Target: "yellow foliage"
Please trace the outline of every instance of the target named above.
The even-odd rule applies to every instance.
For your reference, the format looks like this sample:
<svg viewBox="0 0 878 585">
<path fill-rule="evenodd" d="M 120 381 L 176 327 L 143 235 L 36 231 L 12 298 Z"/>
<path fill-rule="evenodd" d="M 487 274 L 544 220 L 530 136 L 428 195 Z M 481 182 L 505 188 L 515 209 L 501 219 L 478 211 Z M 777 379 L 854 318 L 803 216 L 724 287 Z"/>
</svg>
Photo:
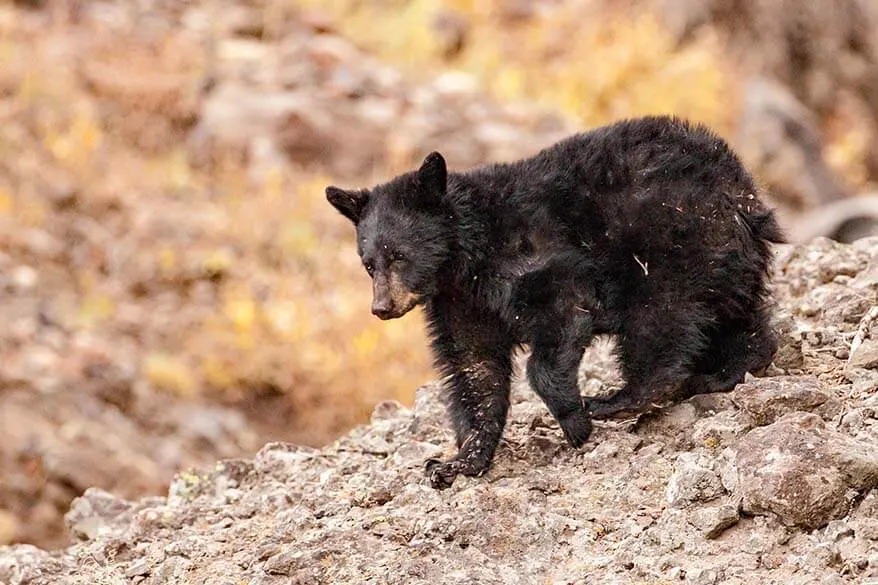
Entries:
<svg viewBox="0 0 878 585">
<path fill-rule="evenodd" d="M 266 173 L 264 180 L 264 184 L 263 191 L 266 198 L 269 202 L 275 202 L 281 199 L 284 195 L 287 187 L 285 175 L 282 170 L 276 166 L 272 166 Z"/>
<path fill-rule="evenodd" d="M 177 267 L 177 261 L 174 249 L 166 246 L 161 249 L 159 256 L 159 264 L 161 271 L 167 274 L 171 272 Z"/>
<path fill-rule="evenodd" d="M 93 295 L 85 297 L 80 306 L 77 316 L 77 320 L 80 326 L 87 328 L 93 327 L 112 316 L 115 310 L 115 304 L 113 299 L 107 296 L 101 295 Z"/>
<path fill-rule="evenodd" d="M 869 147 L 868 138 L 868 131 L 861 125 L 854 125 L 841 130 L 837 136 L 831 138 L 825 149 L 825 155 L 829 166 L 838 171 L 840 176 L 844 177 L 853 184 L 862 184 L 867 181 L 868 173 L 866 160 Z"/>
<path fill-rule="evenodd" d="M 286 342 L 297 342 L 305 338 L 309 326 L 306 317 L 294 301 L 276 301 L 267 303 L 263 308 L 265 321 L 273 333 Z"/>
<path fill-rule="evenodd" d="M 318 246 L 317 239 L 311 226 L 308 222 L 300 219 L 291 219 L 283 224 L 280 236 L 283 251 L 297 257 L 306 256 L 314 253 Z"/>
<path fill-rule="evenodd" d="M 186 150 L 182 148 L 178 148 L 173 150 L 170 154 L 160 159 L 154 166 L 153 171 L 158 176 L 164 179 L 168 187 L 172 189 L 182 189 L 191 186 L 194 179 L 192 170 L 189 164 L 188 157 Z"/>
<path fill-rule="evenodd" d="M 4 189 L 0 189 L 0 215 L 6 215 L 10 214 L 13 210 L 13 206 L 14 202 L 12 196 Z"/>
<path fill-rule="evenodd" d="M 90 112 L 81 108 L 81 111 L 76 112 L 70 125 L 66 128 L 50 128 L 46 130 L 45 141 L 46 146 L 59 162 L 73 170 L 87 164 L 101 143 L 102 137 L 102 131 L 96 119 Z"/>
<path fill-rule="evenodd" d="M 38 77 L 34 71 L 27 71 L 23 77 L 20 85 L 18 89 L 17 97 L 21 102 L 26 104 L 31 103 L 37 99 L 40 94 L 40 86 Z"/>
<path fill-rule="evenodd" d="M 230 251 L 224 247 L 211 252 L 203 259 L 201 267 L 204 273 L 210 275 L 219 275 L 227 272 L 232 266 L 234 259 Z"/>
<path fill-rule="evenodd" d="M 238 331 L 244 333 L 249 332 L 255 326 L 257 315 L 257 308 L 255 302 L 248 292 L 243 287 L 239 287 L 238 290 L 233 291 L 225 300 L 224 305 L 224 314 Z"/>
<path fill-rule="evenodd" d="M 451 67 L 474 75 L 487 90 L 502 100 L 528 99 L 562 111 L 582 121 L 586 128 L 621 118 L 648 114 L 671 113 L 708 123 L 720 131 L 727 131 L 732 121 L 726 80 L 721 67 L 721 49 L 717 39 L 705 35 L 679 49 L 653 13 L 644 10 L 632 15 L 617 13 L 602 3 L 560 3 L 519 24 L 509 25 L 498 18 L 499 3 L 489 0 L 412 0 L 401 5 L 395 2 L 365 3 L 354 0 L 307 1 L 335 14 L 343 32 L 358 43 L 391 62 L 412 65 L 415 73 Z M 432 24 L 442 9 L 454 10 L 469 22 L 468 40 L 460 54 L 447 61 Z"/>
<path fill-rule="evenodd" d="M 207 383 L 213 387 L 219 389 L 225 389 L 234 385 L 236 381 L 233 367 L 225 361 L 214 355 L 208 355 L 203 358 L 200 369 Z"/>
<path fill-rule="evenodd" d="M 377 348 L 382 334 L 376 328 L 370 328 L 362 331 L 356 336 L 353 338 L 352 343 L 354 350 L 358 356 L 368 356 L 375 352 Z"/>
<path fill-rule="evenodd" d="M 10 545 L 14 542 L 18 529 L 19 523 L 15 514 L 5 509 L 0 508 L 0 546 Z"/>
<path fill-rule="evenodd" d="M 705 447 L 709 449 L 715 449 L 720 446 L 721 442 L 718 438 L 714 437 L 707 437 L 703 442 Z"/>
<path fill-rule="evenodd" d="M 189 367 L 180 359 L 163 353 L 154 353 L 145 357 L 142 366 L 142 375 L 157 388 L 165 391 L 184 396 L 193 396 L 197 390 L 195 379 Z"/>
<path fill-rule="evenodd" d="M 44 224 L 47 213 L 46 205 L 42 201 L 36 200 L 19 200 L 15 206 L 15 214 L 16 218 L 20 224 L 35 227 L 39 227 Z"/>
</svg>

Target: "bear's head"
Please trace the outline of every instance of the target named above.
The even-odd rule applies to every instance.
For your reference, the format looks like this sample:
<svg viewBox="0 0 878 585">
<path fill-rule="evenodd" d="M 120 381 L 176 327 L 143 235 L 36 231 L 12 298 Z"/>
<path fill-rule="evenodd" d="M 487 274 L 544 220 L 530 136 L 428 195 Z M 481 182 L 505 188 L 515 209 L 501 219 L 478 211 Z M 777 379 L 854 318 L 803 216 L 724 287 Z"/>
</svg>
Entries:
<svg viewBox="0 0 878 585">
<path fill-rule="evenodd" d="M 427 156 L 417 171 L 406 173 L 370 189 L 346 190 L 331 186 L 326 189 L 327 199 L 339 212 L 353 222 L 356 228 L 357 246 L 363 265 L 373 280 L 372 313 L 384 320 L 400 317 L 436 292 L 438 275 L 450 256 L 454 241 L 453 214 L 446 200 L 448 174 L 444 157 L 435 152 Z"/>
</svg>

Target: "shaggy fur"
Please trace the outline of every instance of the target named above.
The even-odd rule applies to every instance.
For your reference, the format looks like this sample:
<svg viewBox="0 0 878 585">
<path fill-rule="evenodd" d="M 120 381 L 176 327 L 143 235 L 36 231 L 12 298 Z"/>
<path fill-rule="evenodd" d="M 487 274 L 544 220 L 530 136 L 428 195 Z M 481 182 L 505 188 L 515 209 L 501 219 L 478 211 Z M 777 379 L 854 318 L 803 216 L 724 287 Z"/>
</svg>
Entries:
<svg viewBox="0 0 878 585">
<path fill-rule="evenodd" d="M 358 252 L 373 281 L 373 313 L 383 319 L 399 317 L 418 304 L 425 304 L 437 367 L 447 377 L 448 407 L 460 452 L 450 461 L 429 461 L 426 468 L 434 487 L 449 487 L 458 473 L 477 477 L 488 469 L 507 418 L 513 350 L 522 343 L 532 347 L 526 371 L 532 389 L 542 398 L 573 447 L 581 446 L 591 433 L 591 418 L 625 415 L 700 393 L 728 391 L 749 372 L 768 366 L 777 345 L 767 326 L 766 285 L 770 261 L 769 243 L 783 240 L 774 216 L 757 198 L 757 187 L 727 143 L 704 127 L 663 116 L 625 121 L 568 138 L 526 160 L 449 174 L 439 153 L 430 154 L 419 169 L 368 190 L 350 191 L 327 187 L 328 200 L 356 225 Z M 616 335 L 618 361 L 627 384 L 606 402 L 581 399 L 576 376 L 585 347 L 599 334 Z"/>
</svg>

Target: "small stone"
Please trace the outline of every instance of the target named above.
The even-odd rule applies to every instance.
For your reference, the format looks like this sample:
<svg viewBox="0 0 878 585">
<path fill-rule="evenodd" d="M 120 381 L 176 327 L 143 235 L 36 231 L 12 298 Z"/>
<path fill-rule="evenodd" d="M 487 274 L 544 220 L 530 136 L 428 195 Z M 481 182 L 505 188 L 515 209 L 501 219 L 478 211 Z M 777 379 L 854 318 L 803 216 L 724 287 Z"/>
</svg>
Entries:
<svg viewBox="0 0 878 585">
<path fill-rule="evenodd" d="M 150 568 L 146 561 L 139 559 L 131 564 L 126 570 L 125 573 L 126 577 L 132 579 L 135 577 L 148 575 L 150 572 Z"/>
<path fill-rule="evenodd" d="M 393 451 L 393 447 L 384 437 L 377 433 L 368 433 L 357 440 L 357 446 L 365 453 L 376 455 L 388 455 Z"/>
<path fill-rule="evenodd" d="M 857 368 L 845 369 L 845 377 L 853 383 L 852 388 L 852 394 L 857 395 L 862 395 L 867 396 L 875 394 L 878 389 L 878 370 L 872 370 Z"/>
<path fill-rule="evenodd" d="M 23 265 L 16 268 L 12 271 L 11 280 L 17 290 L 23 292 L 31 290 L 36 286 L 38 279 L 38 272 L 32 267 Z"/>
<path fill-rule="evenodd" d="M 275 543 L 268 543 L 259 548 L 256 553 L 256 558 L 260 561 L 264 561 L 275 555 L 279 554 L 281 551 L 279 545 Z"/>
<path fill-rule="evenodd" d="M 807 303 L 802 303 L 799 307 L 798 311 L 802 316 L 807 317 L 814 317 L 819 313 L 820 309 L 815 305 Z"/>
<path fill-rule="evenodd" d="M 777 337 L 778 343 L 778 347 L 773 359 L 773 364 L 782 370 L 794 370 L 802 368 L 804 364 L 804 356 L 802 352 L 802 333 L 798 330 L 795 319 L 787 312 L 782 312 L 775 320 L 773 327 Z"/>
<path fill-rule="evenodd" d="M 383 421 L 406 417 L 411 415 L 411 411 L 403 406 L 400 402 L 393 400 L 386 400 L 377 404 L 373 410 L 371 417 L 372 424 Z"/>
<path fill-rule="evenodd" d="M 718 582 L 719 576 L 715 570 L 709 569 L 694 568 L 688 570 L 686 573 L 686 582 L 696 585 L 713 585 Z"/>
<path fill-rule="evenodd" d="M 855 409 L 844 414 L 841 419 L 840 422 L 841 427 L 850 430 L 858 430 L 864 427 L 864 417 L 861 409 Z"/>
<path fill-rule="evenodd" d="M 718 506 L 710 506 L 693 510 L 689 517 L 689 522 L 701 531 L 705 538 L 710 539 L 716 538 L 720 535 L 728 528 L 739 522 L 739 515 L 737 507 L 730 504 L 723 504 Z"/>
<path fill-rule="evenodd" d="M 811 411 L 827 402 L 831 396 L 820 390 L 820 383 L 815 376 L 784 376 L 756 379 L 749 383 L 738 385 L 732 395 L 732 401 L 740 408 L 750 414 L 758 426 L 770 424 L 786 413 L 797 411 Z"/>
<path fill-rule="evenodd" d="M 865 340 L 851 353 L 847 363 L 847 368 L 854 368 L 875 369 L 878 365 L 878 339 L 869 338 Z"/>
<path fill-rule="evenodd" d="M 713 462 L 707 458 L 693 453 L 680 453 L 675 464 L 675 470 L 668 483 L 666 497 L 670 507 L 684 507 L 693 502 L 708 501 L 724 494 L 723 486 L 719 476 L 713 469 Z"/>
<path fill-rule="evenodd" d="M 73 500 L 69 510 L 65 516 L 65 523 L 72 536 L 84 540 L 92 540 L 101 535 L 122 532 L 127 526 L 126 512 L 132 509 L 132 504 L 98 488 L 88 488 L 82 496 Z"/>
<path fill-rule="evenodd" d="M 294 573 L 299 569 L 302 568 L 305 561 L 305 554 L 300 551 L 286 551 L 274 555 L 268 558 L 263 565 L 263 569 L 266 573 L 276 575 L 290 575 Z"/>
<path fill-rule="evenodd" d="M 394 465 L 402 467 L 405 466 L 423 466 L 427 459 L 440 457 L 443 451 L 442 447 L 431 443 L 415 441 L 410 441 L 401 445 L 393 454 L 391 459 Z"/>
<path fill-rule="evenodd" d="M 857 535 L 870 540 L 878 540 L 878 519 L 874 518 L 865 518 L 860 521 L 858 528 L 856 530 Z"/>
<path fill-rule="evenodd" d="M 695 445 L 713 450 L 730 445 L 754 426 L 754 422 L 748 413 L 733 410 L 721 411 L 715 415 L 696 421 L 692 428 L 692 438 Z"/>
<path fill-rule="evenodd" d="M 168 558 L 152 571 L 146 582 L 152 585 L 164 585 L 170 583 L 186 583 L 186 576 L 193 564 L 192 560 L 177 556 L 172 556 Z"/>
<path fill-rule="evenodd" d="M 841 520 L 833 520 L 827 524 L 824 533 L 826 540 L 830 542 L 837 542 L 842 539 L 848 537 L 853 537 L 855 533 L 854 528 L 846 522 Z"/>
</svg>

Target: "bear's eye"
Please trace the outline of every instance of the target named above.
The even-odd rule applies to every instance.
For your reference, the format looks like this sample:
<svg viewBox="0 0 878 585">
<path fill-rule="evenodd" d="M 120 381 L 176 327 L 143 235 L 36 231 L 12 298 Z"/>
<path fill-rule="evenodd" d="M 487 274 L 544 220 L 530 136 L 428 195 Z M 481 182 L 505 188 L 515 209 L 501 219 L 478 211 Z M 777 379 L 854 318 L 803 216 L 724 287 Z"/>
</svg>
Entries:
<svg viewBox="0 0 878 585">
<path fill-rule="evenodd" d="M 402 263 L 406 261 L 408 259 L 402 253 L 396 252 L 390 256 L 390 261 L 393 263 Z"/>
</svg>

